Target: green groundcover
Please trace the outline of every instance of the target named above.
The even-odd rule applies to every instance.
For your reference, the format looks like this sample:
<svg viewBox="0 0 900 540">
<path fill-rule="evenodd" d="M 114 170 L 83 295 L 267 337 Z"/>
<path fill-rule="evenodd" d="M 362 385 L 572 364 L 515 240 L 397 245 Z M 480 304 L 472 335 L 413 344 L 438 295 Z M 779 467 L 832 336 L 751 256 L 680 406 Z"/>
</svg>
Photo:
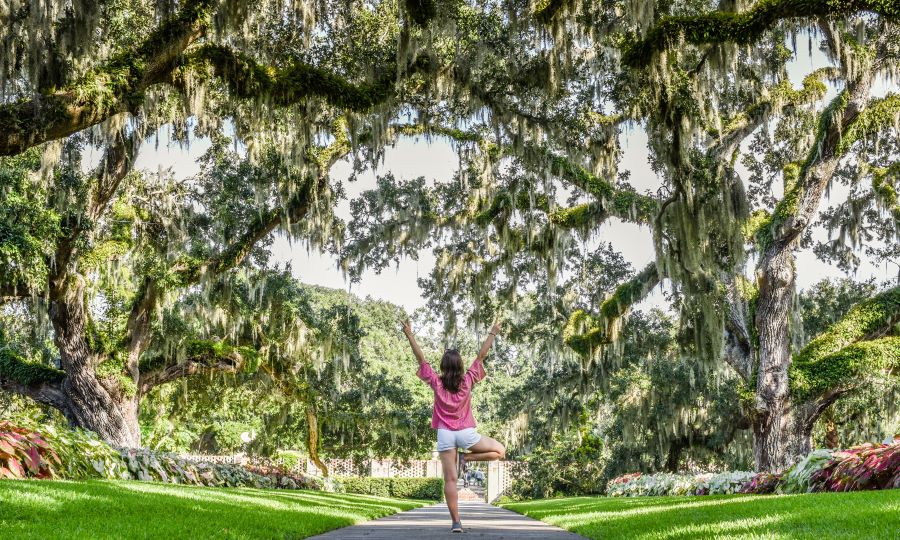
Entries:
<svg viewBox="0 0 900 540">
<path fill-rule="evenodd" d="M 766 539 L 809 539 L 822 540 L 835 538 L 900 539 L 900 489 L 864 492 L 791 495 L 615 498 L 599 497 L 560 498 L 508 504 L 504 507 L 594 539 L 624 538 L 657 539 L 717 538 Z"/>
<path fill-rule="evenodd" d="M 360 495 L 293 490 L 262 490 L 239 488 L 214 488 L 126 481 L 20 481 L 2 480 L 0 484 L 0 540 L 23 539 L 85 539 L 184 538 L 199 539 L 216 538 L 239 539 L 260 538 L 297 539 L 371 519 L 422 506 L 422 502 Z"/>
</svg>

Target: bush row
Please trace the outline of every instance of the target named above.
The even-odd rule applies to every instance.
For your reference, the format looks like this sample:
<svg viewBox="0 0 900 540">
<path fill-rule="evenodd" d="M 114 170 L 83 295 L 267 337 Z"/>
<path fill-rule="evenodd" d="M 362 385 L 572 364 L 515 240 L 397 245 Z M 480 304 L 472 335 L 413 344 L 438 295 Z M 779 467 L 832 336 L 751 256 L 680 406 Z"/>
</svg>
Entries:
<svg viewBox="0 0 900 540">
<path fill-rule="evenodd" d="M 298 473 L 283 465 L 242 465 L 201 462 L 170 454 L 143 449 L 117 449 L 100 440 L 91 431 L 58 429 L 51 425 L 23 427 L 0 421 L 0 478 L 126 479 L 220 487 L 237 487 L 303 489 L 343 492 L 409 499 L 442 500 L 444 483 L 438 478 L 379 478 L 347 477 L 339 481 Z"/>
<path fill-rule="evenodd" d="M 434 500 L 439 502 L 443 497 L 443 481 L 439 478 L 382 478 L 360 477 L 344 477 L 337 480 L 341 486 L 342 491 L 348 493 L 410 499 Z"/>
<path fill-rule="evenodd" d="M 900 488 L 900 439 L 891 444 L 866 444 L 841 451 L 825 450 L 814 451 L 794 465 L 781 473 L 752 473 L 740 471 L 716 474 L 685 475 L 665 473 L 645 475 L 638 473 L 627 474 L 611 480 L 607 487 L 607 495 L 613 496 L 707 495 L 736 493 L 753 494 L 792 494 L 814 492 L 829 492 Z"/>
<path fill-rule="evenodd" d="M 46 478 L 83 479 L 87 478 L 128 479 L 223 487 L 239 487 L 335 490 L 334 483 L 325 479 L 289 471 L 286 467 L 244 466 L 229 464 L 197 462 L 171 454 L 159 453 L 144 449 L 117 449 L 100 440 L 91 432 L 78 429 L 64 430 L 42 425 L 39 432 L 33 427 L 16 426 L 8 422 L 0 422 L 0 478 Z"/>
</svg>

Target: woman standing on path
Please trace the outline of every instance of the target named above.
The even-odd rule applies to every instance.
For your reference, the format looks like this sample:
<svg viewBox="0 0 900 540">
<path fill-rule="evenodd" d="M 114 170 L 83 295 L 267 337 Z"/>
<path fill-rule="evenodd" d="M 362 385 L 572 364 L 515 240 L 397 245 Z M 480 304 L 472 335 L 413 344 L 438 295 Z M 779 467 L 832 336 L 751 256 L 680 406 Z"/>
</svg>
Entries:
<svg viewBox="0 0 900 540">
<path fill-rule="evenodd" d="M 434 403 L 432 419 L 432 428 L 437 430 L 437 448 L 442 463 L 445 499 L 452 519 L 452 532 L 463 533 L 458 508 L 457 478 L 466 461 L 493 461 L 505 458 L 505 447 L 496 440 L 478 433 L 475 428 L 476 424 L 471 409 L 471 393 L 474 385 L 485 377 L 483 362 L 489 351 L 500 328 L 499 323 L 495 324 L 486 338 L 475 360 L 466 372 L 458 349 L 448 349 L 443 354 L 440 366 L 441 374 L 437 375 L 427 361 L 415 339 L 409 321 L 403 321 L 403 331 L 409 341 L 419 365 L 417 376 L 430 385 L 434 392 Z"/>
</svg>

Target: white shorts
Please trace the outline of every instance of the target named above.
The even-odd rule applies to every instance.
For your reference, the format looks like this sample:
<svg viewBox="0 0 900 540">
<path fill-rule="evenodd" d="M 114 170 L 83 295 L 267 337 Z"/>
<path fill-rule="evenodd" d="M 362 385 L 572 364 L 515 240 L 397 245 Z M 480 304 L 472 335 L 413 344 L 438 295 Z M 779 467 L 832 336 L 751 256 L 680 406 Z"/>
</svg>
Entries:
<svg viewBox="0 0 900 540">
<path fill-rule="evenodd" d="M 437 428 L 437 451 L 440 452 L 458 448 L 467 449 L 480 441 L 482 437 L 474 427 L 455 431 Z"/>
</svg>

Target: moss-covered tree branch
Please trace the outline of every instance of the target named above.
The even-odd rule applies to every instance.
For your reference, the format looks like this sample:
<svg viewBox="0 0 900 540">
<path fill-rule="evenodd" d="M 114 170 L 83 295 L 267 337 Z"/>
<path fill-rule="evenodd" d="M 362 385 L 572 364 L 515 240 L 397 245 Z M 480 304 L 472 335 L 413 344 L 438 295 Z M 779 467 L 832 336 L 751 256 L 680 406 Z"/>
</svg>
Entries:
<svg viewBox="0 0 900 540">
<path fill-rule="evenodd" d="M 396 75 L 396 69 L 388 70 L 372 83 L 355 84 L 324 69 L 299 62 L 279 70 L 259 64 L 251 58 L 220 45 L 208 44 L 190 54 L 190 65 L 196 69 L 209 68 L 213 75 L 222 80 L 233 96 L 242 99 L 260 98 L 279 106 L 287 106 L 312 97 L 320 97 L 337 108 L 359 112 L 368 110 L 392 96 Z"/>
<path fill-rule="evenodd" d="M 576 187 L 595 198 L 602 207 L 604 212 L 629 222 L 641 224 L 652 224 L 659 206 L 659 202 L 656 198 L 638 193 L 632 190 L 619 188 L 607 180 L 594 175 L 581 166 L 564 157 L 553 154 L 547 154 L 550 160 L 551 172 Z"/>
<path fill-rule="evenodd" d="M 885 127 L 885 108 L 891 110 L 894 106 L 890 95 L 883 100 L 874 100 L 877 109 L 881 110 L 882 114 L 868 115 L 873 77 L 872 71 L 861 69 L 856 78 L 849 80 L 846 88 L 836 96 L 818 117 L 815 139 L 804 162 L 788 164 L 785 168 L 785 195 L 777 205 L 771 217 L 762 223 L 758 230 L 757 238 L 765 253 L 763 261 L 771 260 L 781 250 L 789 248 L 809 224 L 819 205 L 826 188 L 833 176 L 840 159 L 860 136 Z M 858 122 L 866 127 L 857 127 Z"/>
<path fill-rule="evenodd" d="M 66 375 L 63 371 L 30 361 L 12 351 L 4 345 L 0 345 L 0 389 L 5 391 L 28 397 L 40 403 L 52 406 L 67 414 L 70 402 L 68 397 L 60 390 L 60 385 Z"/>
<path fill-rule="evenodd" d="M 889 335 L 900 321 L 900 287 L 895 287 L 856 305 L 840 320 L 795 355 L 790 370 L 791 392 L 793 397 L 801 402 L 813 400 L 839 388 L 860 384 L 865 376 L 888 370 L 895 370 L 900 364 L 900 338 Z"/>
<path fill-rule="evenodd" d="M 565 328 L 563 337 L 566 344 L 580 354 L 588 354 L 602 346 L 613 342 L 616 336 L 619 321 L 634 304 L 642 300 L 661 280 L 656 264 L 651 263 L 631 279 L 619 285 L 611 295 L 599 306 L 595 315 L 579 309 L 571 315 Z"/>
<path fill-rule="evenodd" d="M 437 4 L 435 0 L 405 0 L 405 4 L 406 12 L 415 24 L 421 27 L 427 26 L 437 13 Z"/>
<path fill-rule="evenodd" d="M 136 109 L 143 101 L 145 91 L 151 86 L 167 81 L 185 49 L 202 35 L 211 20 L 216 0 L 187 0 L 180 11 L 164 21 L 143 41 L 130 50 L 118 54 L 92 70 L 66 88 L 38 94 L 31 98 L 0 105 L 0 155 L 14 155 L 41 143 L 62 138 L 97 124 L 116 114 Z"/>
<path fill-rule="evenodd" d="M 558 12 L 562 9 L 566 2 L 566 0 L 540 0 L 534 8 L 534 18 L 545 24 L 549 24 L 554 18 Z"/>
<path fill-rule="evenodd" d="M 35 145 L 67 136 L 97 124 L 118 113 L 134 111 L 142 105 L 146 91 L 154 85 L 175 83 L 179 79 L 178 70 L 187 68 L 201 74 L 205 72 L 221 80 L 233 96 L 239 99 L 261 99 L 278 106 L 291 105 L 313 97 L 320 97 L 337 108 L 359 112 L 368 110 L 392 96 L 397 74 L 396 65 L 388 66 L 374 82 L 354 83 L 325 69 L 299 62 L 277 69 L 262 64 L 223 45 L 206 44 L 193 51 L 189 48 L 203 36 L 211 21 L 213 0 L 197 0 L 185 4 L 180 12 L 165 21 L 144 41 L 131 50 L 120 54 L 99 65 L 69 87 L 0 106 L 0 155 L 15 155 Z M 409 73 L 428 67 L 424 57 L 405 71 Z"/>
<path fill-rule="evenodd" d="M 512 194 L 506 191 L 497 194 L 488 208 L 476 215 L 476 224 L 485 225 L 493 221 L 504 212 L 513 209 L 537 209 L 547 213 L 554 224 L 566 228 L 581 228 L 599 224 L 612 215 L 625 221 L 642 224 L 651 224 L 659 205 L 656 198 L 616 186 L 604 179 L 597 177 L 569 159 L 533 145 L 528 145 L 520 149 L 510 146 L 498 146 L 490 142 L 478 133 L 437 125 L 410 124 L 395 127 L 396 133 L 408 136 L 428 134 L 443 136 L 462 143 L 476 143 L 486 152 L 490 152 L 494 157 L 505 156 L 522 158 L 526 163 L 530 163 L 530 156 L 549 163 L 550 171 L 598 200 L 565 209 L 551 210 L 545 196 L 533 201 L 527 193 Z"/>
<path fill-rule="evenodd" d="M 765 98 L 749 107 L 741 113 L 728 120 L 722 130 L 721 135 L 713 148 L 710 153 L 729 156 L 735 147 L 744 140 L 765 122 L 775 113 L 805 104 L 812 103 L 823 98 L 828 89 L 822 80 L 834 70 L 830 68 L 822 68 L 804 77 L 801 89 L 794 89 L 789 80 L 785 80 L 769 89 Z"/>
<path fill-rule="evenodd" d="M 761 0 L 748 10 L 739 13 L 718 11 L 696 16 L 672 16 L 663 18 L 639 40 L 627 45 L 622 56 L 623 63 L 634 68 L 643 68 L 651 63 L 655 55 L 676 44 L 681 40 L 694 45 L 722 43 L 728 42 L 743 45 L 754 43 L 767 31 L 783 20 L 842 17 L 858 12 L 871 12 L 892 20 L 900 19 L 900 2 L 893 0 Z"/>
<path fill-rule="evenodd" d="M 164 358 L 150 358 L 141 361 L 141 373 L 138 386 L 142 395 L 156 386 L 201 373 L 218 372 L 235 372 L 243 366 L 245 362 L 250 361 L 258 356 L 258 352 L 251 347 L 241 346 L 235 347 L 220 341 L 197 340 L 188 345 L 186 354 L 187 358 L 182 361 L 174 361 Z"/>
</svg>

